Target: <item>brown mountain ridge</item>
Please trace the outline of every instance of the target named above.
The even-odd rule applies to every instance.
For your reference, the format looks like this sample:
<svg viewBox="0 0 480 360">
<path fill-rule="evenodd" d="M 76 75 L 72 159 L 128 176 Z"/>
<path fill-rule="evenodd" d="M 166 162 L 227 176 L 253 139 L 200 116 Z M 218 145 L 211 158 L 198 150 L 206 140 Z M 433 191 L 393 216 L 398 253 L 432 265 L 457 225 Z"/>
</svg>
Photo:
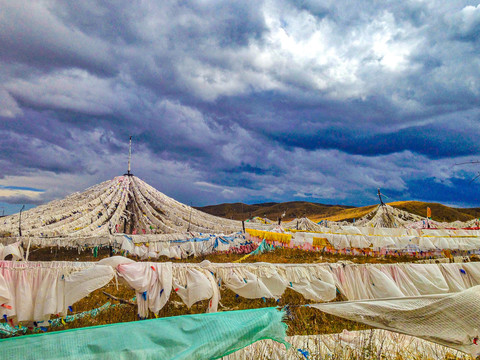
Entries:
<svg viewBox="0 0 480 360">
<path fill-rule="evenodd" d="M 330 205 L 317 203 L 298 201 L 278 203 L 268 203 L 254 204 L 250 205 L 241 203 L 228 203 L 198 207 L 197 209 L 213 215 L 236 220 L 243 220 L 257 216 L 275 221 L 284 214 L 283 221 L 288 221 L 296 218 L 307 217 L 316 222 L 321 220 L 340 221 L 353 221 L 353 219 L 358 219 L 375 209 L 376 205 L 371 205 L 362 207 L 358 207 L 342 205 Z M 427 207 L 431 208 L 433 221 L 449 222 L 458 221 L 468 221 L 480 217 L 480 208 L 459 208 L 451 207 L 438 203 L 434 203 L 415 201 L 402 201 L 389 203 L 393 207 L 421 216 L 426 217 Z"/>
</svg>

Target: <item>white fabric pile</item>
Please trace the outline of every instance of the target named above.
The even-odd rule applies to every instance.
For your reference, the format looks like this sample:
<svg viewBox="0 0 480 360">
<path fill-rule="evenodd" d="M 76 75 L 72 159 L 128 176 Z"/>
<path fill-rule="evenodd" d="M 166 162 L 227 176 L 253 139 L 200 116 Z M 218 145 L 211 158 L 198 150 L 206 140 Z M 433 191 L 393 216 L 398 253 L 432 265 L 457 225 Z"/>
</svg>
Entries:
<svg viewBox="0 0 480 360">
<path fill-rule="evenodd" d="M 221 218 L 210 215 L 183 204 L 165 195 L 134 176 L 120 176 L 92 187 L 81 193 L 75 193 L 62 200 L 56 200 L 21 213 L 21 227 L 23 236 L 40 236 L 44 237 L 67 236 L 92 236 L 105 235 L 123 232 L 144 234 L 156 233 L 206 232 L 229 233 L 242 230 L 241 222 Z M 0 232 L 18 235 L 19 221 L 19 214 L 3 217 L 0 221 Z"/>
<path fill-rule="evenodd" d="M 24 251 L 22 245 L 20 241 L 16 241 L 18 242 L 14 242 L 7 245 L 0 244 L 0 260 L 4 260 L 7 256 L 12 256 L 12 260 L 23 260 L 24 256 Z"/>
<path fill-rule="evenodd" d="M 305 217 L 301 218 L 295 219 L 289 222 L 283 223 L 282 224 L 283 228 L 288 229 L 306 231 L 320 231 L 323 227 L 318 224 Z"/>
<path fill-rule="evenodd" d="M 405 227 L 409 224 L 415 222 L 421 221 L 423 218 L 417 215 L 409 213 L 405 211 L 398 209 L 386 204 L 378 205 L 374 210 L 357 221 L 356 220 L 356 225 L 360 226 L 375 227 L 390 228 Z"/>
</svg>

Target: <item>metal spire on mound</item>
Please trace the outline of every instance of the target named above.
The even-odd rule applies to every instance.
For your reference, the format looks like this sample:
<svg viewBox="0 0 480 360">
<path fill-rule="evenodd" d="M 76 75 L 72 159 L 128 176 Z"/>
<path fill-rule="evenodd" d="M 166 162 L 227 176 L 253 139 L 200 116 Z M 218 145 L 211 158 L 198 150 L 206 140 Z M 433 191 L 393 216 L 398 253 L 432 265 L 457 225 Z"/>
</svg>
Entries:
<svg viewBox="0 0 480 360">
<path fill-rule="evenodd" d="M 128 169 L 126 174 L 123 175 L 127 176 L 133 176 L 133 174 L 131 172 L 131 150 L 132 140 L 132 136 L 130 136 L 129 139 L 129 148 L 128 165 Z"/>
<path fill-rule="evenodd" d="M 381 195 L 382 197 L 382 195 L 379 188 L 378 189 L 378 196 L 380 201 L 380 205 L 382 206 L 386 206 L 385 205 L 383 201 Z"/>
</svg>

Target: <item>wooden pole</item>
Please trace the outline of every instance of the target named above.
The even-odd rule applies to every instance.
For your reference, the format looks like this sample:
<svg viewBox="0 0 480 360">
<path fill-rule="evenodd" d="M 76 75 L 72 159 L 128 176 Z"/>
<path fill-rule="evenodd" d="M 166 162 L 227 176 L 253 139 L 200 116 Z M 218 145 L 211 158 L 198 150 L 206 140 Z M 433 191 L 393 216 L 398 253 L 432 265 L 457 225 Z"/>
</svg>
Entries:
<svg viewBox="0 0 480 360">
<path fill-rule="evenodd" d="M 21 225 L 21 214 L 25 207 L 25 205 L 23 205 L 20 211 L 19 216 L 19 234 L 20 238 L 22 236 Z"/>
<path fill-rule="evenodd" d="M 190 211 L 189 222 L 187 230 L 188 233 L 190 230 L 191 218 L 192 214 L 192 210 L 193 210 L 192 206 L 190 206 Z"/>
</svg>

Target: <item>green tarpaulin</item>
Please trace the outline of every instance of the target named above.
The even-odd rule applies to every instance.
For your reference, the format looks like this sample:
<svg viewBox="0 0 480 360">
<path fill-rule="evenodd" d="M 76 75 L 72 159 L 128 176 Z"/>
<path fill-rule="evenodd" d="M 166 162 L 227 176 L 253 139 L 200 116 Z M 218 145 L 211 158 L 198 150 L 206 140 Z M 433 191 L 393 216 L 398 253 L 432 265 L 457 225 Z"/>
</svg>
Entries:
<svg viewBox="0 0 480 360">
<path fill-rule="evenodd" d="M 285 344 L 286 326 L 282 321 L 284 313 L 274 308 L 259 309 L 190 315 L 99 326 L 24 336 L 0 340 L 0 358 L 5 359 L 151 359 L 216 359 L 233 352 L 261 339 L 271 339 Z"/>
</svg>

